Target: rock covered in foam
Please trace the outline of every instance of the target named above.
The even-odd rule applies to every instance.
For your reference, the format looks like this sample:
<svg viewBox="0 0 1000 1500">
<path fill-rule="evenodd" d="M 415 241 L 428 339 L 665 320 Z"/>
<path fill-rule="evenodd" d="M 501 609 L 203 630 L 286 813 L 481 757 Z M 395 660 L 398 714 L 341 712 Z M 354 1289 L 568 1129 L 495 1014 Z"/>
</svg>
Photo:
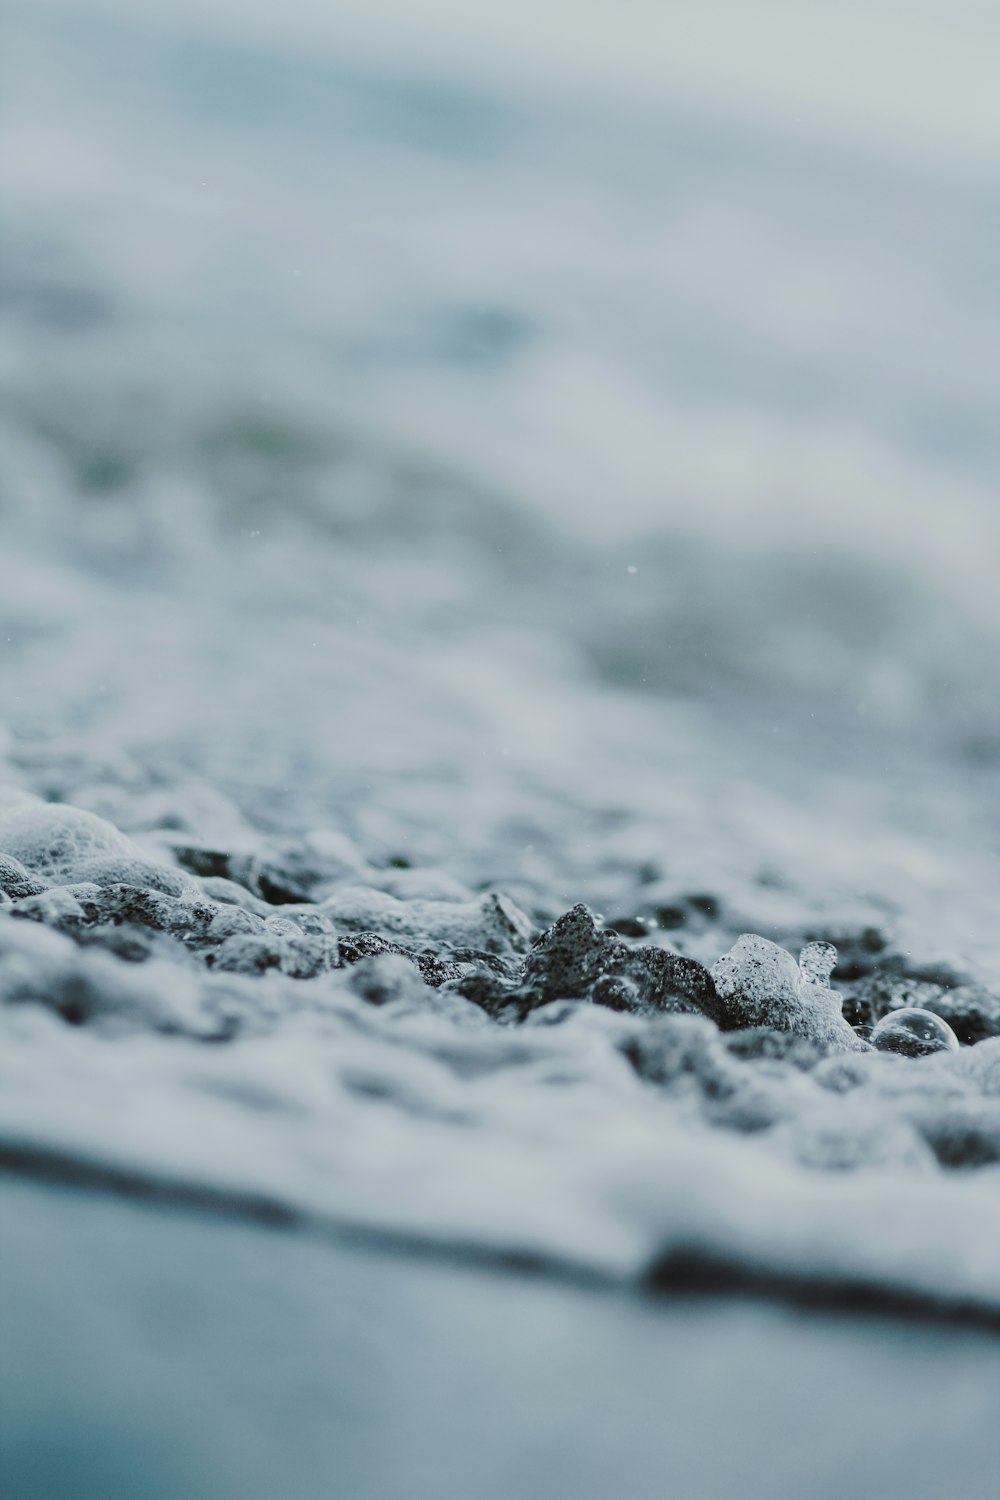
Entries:
<svg viewBox="0 0 1000 1500">
<path fill-rule="evenodd" d="M 178 898 L 157 890 L 119 884 L 102 887 L 92 881 L 53 887 L 12 903 L 11 915 L 57 929 L 85 947 L 97 946 L 134 963 L 157 955 L 188 963 L 195 959 L 221 972 L 258 975 L 273 969 L 294 978 L 311 978 L 341 964 L 336 932 L 329 919 L 314 909 L 287 909 L 289 916 L 276 916 L 265 906 L 266 917 L 234 905 L 222 905 L 187 895 Z"/>
<path fill-rule="evenodd" d="M 888 1058 L 872 1047 L 849 1053 L 824 1050 L 792 1033 L 767 1032 L 770 1040 L 788 1039 L 785 1047 L 759 1049 L 765 1032 L 722 1032 L 699 1017 L 666 1015 L 653 1018 L 614 1040 L 641 1079 L 664 1093 L 687 1114 L 693 1114 L 711 1126 L 766 1139 L 767 1147 L 811 1169 L 840 1172 L 886 1167 L 924 1174 L 938 1167 L 966 1170 L 1000 1162 L 1000 1038 L 970 1049 L 944 1049 L 915 1068 L 908 1058 Z"/>
<path fill-rule="evenodd" d="M 341 964 L 335 929 L 329 919 L 316 912 L 305 911 L 294 916 L 271 916 L 263 920 L 239 908 L 216 912 L 207 935 L 210 940 L 219 934 L 224 934 L 219 947 L 206 954 L 206 961 L 217 971 L 252 975 L 274 970 L 295 979 L 310 979 Z"/>
<path fill-rule="evenodd" d="M 117 961 L 113 953 L 82 949 L 64 933 L 30 923 L 5 920 L 0 928 L 0 1007 L 34 1005 L 55 1013 L 74 1026 L 95 1023 L 129 1029 L 149 1029 L 199 1036 L 215 1035 L 217 1024 L 205 1006 L 194 975 L 173 963 L 154 963 L 139 970 Z"/>
<path fill-rule="evenodd" d="M 406 1002 L 418 1005 L 426 1003 L 431 991 L 413 963 L 401 954 L 381 953 L 362 958 L 352 966 L 348 983 L 353 992 L 370 1004 L 380 1006 L 395 1002 Z"/>
<path fill-rule="evenodd" d="M 371 958 L 386 955 L 396 956 L 413 965 L 427 984 L 436 987 L 458 979 L 468 970 L 468 964 L 448 962 L 427 951 L 418 952 L 373 932 L 362 932 L 340 938 L 338 947 L 340 964 L 352 966 Z"/>
<path fill-rule="evenodd" d="M 371 887 L 346 887 L 338 890 L 322 903 L 322 910 L 332 917 L 339 929 L 349 932 L 374 932 L 402 942 L 418 943 L 436 949 L 471 949 L 498 956 L 522 955 L 529 947 L 534 931 L 530 920 L 507 896 L 491 893 L 471 902 L 403 900 Z"/>
<path fill-rule="evenodd" d="M 11 899 L 20 899 L 40 894 L 45 888 L 44 882 L 33 877 L 17 859 L 0 853 L 0 892 Z"/>
<path fill-rule="evenodd" d="M 311 979 L 339 964 L 336 941 L 305 935 L 296 927 L 279 933 L 268 930 L 256 934 L 236 935 L 225 938 L 210 958 L 211 966 L 219 972 L 256 975 L 272 970 L 296 979 Z"/>
<path fill-rule="evenodd" d="M 190 884 L 177 872 L 148 859 L 134 843 L 109 822 L 82 809 L 21 794 L 0 804 L 0 852 L 15 869 L 20 865 L 38 884 L 37 888 L 90 882 L 102 886 L 125 884 L 180 895 Z"/>
<path fill-rule="evenodd" d="M 852 1111 L 812 1109 L 778 1125 L 769 1143 L 803 1166 L 814 1170 L 844 1172 L 873 1168 L 894 1168 L 923 1174 L 934 1170 L 936 1156 L 918 1129 L 907 1120 L 887 1118 L 885 1110 L 867 1101 L 866 1107 Z"/>
<path fill-rule="evenodd" d="M 756 934 L 742 934 L 729 952 L 714 963 L 710 972 L 722 1005 L 717 1018 L 721 1028 L 731 1030 L 763 1026 L 779 1031 L 790 1031 L 809 1038 L 824 1048 L 859 1050 L 865 1046 L 842 1016 L 840 997 L 826 982 L 836 962 L 836 951 L 831 944 L 809 944 L 803 950 L 804 967 L 800 965 L 789 951 Z"/>
</svg>

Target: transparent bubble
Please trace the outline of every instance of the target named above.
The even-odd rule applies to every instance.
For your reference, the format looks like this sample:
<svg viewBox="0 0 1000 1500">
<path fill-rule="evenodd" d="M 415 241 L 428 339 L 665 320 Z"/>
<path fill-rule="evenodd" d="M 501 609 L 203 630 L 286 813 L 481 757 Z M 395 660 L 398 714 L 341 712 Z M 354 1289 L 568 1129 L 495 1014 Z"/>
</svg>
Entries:
<svg viewBox="0 0 1000 1500">
<path fill-rule="evenodd" d="M 808 983 L 828 987 L 830 978 L 838 959 L 838 949 L 831 943 L 815 941 L 804 946 L 799 957 L 799 966 L 804 979 Z"/>
<path fill-rule="evenodd" d="M 960 1047 L 956 1035 L 946 1022 L 930 1011 L 915 1006 L 887 1013 L 875 1026 L 871 1035 L 871 1044 L 879 1050 L 896 1052 L 909 1057 L 921 1056 L 940 1051 L 956 1050 Z"/>
</svg>

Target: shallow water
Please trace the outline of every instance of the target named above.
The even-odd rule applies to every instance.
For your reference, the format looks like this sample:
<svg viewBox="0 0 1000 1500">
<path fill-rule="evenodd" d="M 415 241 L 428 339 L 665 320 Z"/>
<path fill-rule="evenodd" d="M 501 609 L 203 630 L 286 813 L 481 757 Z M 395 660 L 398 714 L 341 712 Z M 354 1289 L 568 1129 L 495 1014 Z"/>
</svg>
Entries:
<svg viewBox="0 0 1000 1500">
<path fill-rule="evenodd" d="M 998 607 L 996 603 L 1000 194 L 983 163 L 789 122 L 688 89 L 657 98 L 447 64 L 331 43 L 303 52 L 48 5 L 5 11 L 0 298 L 0 781 L 0 845 L 48 889 L 0 910 L 0 1159 L 9 1170 L 167 1199 L 176 1211 L 140 1222 L 180 1226 L 183 1206 L 284 1224 L 289 1242 L 332 1234 L 636 1288 L 655 1266 L 670 1287 L 693 1262 L 710 1285 L 996 1321 L 1000 1063 Z M 367 929 L 444 965 L 521 964 L 531 939 L 579 900 L 627 934 L 712 966 L 744 930 L 797 949 L 816 938 L 839 945 L 835 988 L 856 1025 L 903 1004 L 942 1010 L 966 1046 L 937 1058 L 790 1056 L 727 1040 L 706 1020 L 569 1005 L 515 1023 L 472 1004 L 458 977 L 429 988 L 405 960 L 329 967 Z M 898 1330 L 844 1334 L 851 1381 L 883 1350 L 896 1421 L 916 1433 Z M 817 1362 L 830 1329 L 699 1311 L 721 1352 L 747 1347 L 753 1319 Z M 616 1300 L 584 1314 L 617 1349 L 659 1347 L 654 1314 Z M 172 1227 L 197 1290 L 224 1233 L 253 1246 L 257 1230 Z M 573 1301 L 577 1293 L 519 1291 L 483 1275 L 467 1298 Z M 18 1189 L 41 1215 L 81 1222 L 82 1201 Z M 133 1210 L 91 1208 L 115 1257 Z M 481 899 L 497 892 L 524 913 L 520 938 Z M 943 1341 L 942 1378 L 964 1389 L 959 1343 Z M 460 1464 L 425 1492 L 469 1494 Z M 140 910 L 99 894 L 121 883 L 147 894 Z M 446 1274 L 392 1265 L 404 1288 Z M 197 1482 L 235 1460 L 227 1437 Z M 391 1329 L 392 1359 L 413 1360 L 404 1329 Z M 107 1337 L 145 1340 L 141 1315 Z M 15 1275 L 37 1297 L 26 1255 Z"/>
<path fill-rule="evenodd" d="M 0 1254 L 3 1276 L 50 1287 L 5 1309 L 0 1411 L 12 1493 L 24 1497 L 128 1495 L 141 1500 L 184 1494 L 318 1497 L 336 1493 L 409 1496 L 604 1495 L 626 1483 L 635 1500 L 679 1492 L 690 1495 L 831 1496 L 852 1493 L 929 1500 L 954 1487 L 976 1500 L 992 1494 L 998 1347 L 994 1338 L 872 1323 L 856 1328 L 730 1301 L 653 1306 L 579 1290 L 314 1244 L 281 1234 L 214 1225 L 180 1214 L 5 1185 Z M 72 1246 L 61 1233 L 68 1213 L 76 1226 Z M 52 1433 L 53 1402 L 61 1413 L 57 1438 Z"/>
</svg>

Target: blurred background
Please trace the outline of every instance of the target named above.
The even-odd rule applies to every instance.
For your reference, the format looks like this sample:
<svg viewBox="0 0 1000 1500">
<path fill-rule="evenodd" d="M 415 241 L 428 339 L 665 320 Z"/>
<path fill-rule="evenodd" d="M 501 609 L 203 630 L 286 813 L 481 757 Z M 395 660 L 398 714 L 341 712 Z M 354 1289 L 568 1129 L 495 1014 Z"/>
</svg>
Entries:
<svg viewBox="0 0 1000 1500">
<path fill-rule="evenodd" d="M 849 854 L 888 828 L 925 842 L 902 861 L 927 873 L 933 848 L 992 861 L 997 847 L 1000 401 L 1000 106 L 993 78 L 1000 18 L 989 4 L 598 0 L 555 6 L 291 0 L 280 7 L 229 0 L 7 0 L 2 18 L 0 384 L 8 712 L 16 765 L 49 764 L 47 793 L 84 798 L 113 753 L 199 772 L 263 816 L 308 823 L 321 810 L 356 823 L 365 839 L 461 865 L 476 842 L 479 876 L 496 875 L 552 834 L 574 778 L 584 802 L 624 778 L 634 811 L 657 812 L 660 784 L 709 768 L 708 805 L 724 786 L 796 800 L 831 830 L 852 817 Z"/>
</svg>

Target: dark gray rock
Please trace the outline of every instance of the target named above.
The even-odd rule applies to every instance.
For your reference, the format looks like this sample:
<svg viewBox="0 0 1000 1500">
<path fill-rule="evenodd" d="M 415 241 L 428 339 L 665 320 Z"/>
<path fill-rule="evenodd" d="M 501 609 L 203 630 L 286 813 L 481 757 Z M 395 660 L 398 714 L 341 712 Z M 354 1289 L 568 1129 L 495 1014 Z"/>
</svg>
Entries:
<svg viewBox="0 0 1000 1500">
<path fill-rule="evenodd" d="M 844 1001 L 844 1014 L 852 1025 L 873 1027 L 886 1015 L 905 1008 L 918 1007 L 932 1012 L 948 1023 L 962 1045 L 973 1045 L 993 1036 L 1000 1036 L 1000 995 L 976 984 L 962 984 L 951 986 L 891 971 L 871 975 L 855 986 L 851 995 Z"/>
<path fill-rule="evenodd" d="M 374 932 L 362 932 L 339 938 L 339 960 L 342 965 L 353 965 L 365 959 L 385 954 L 400 955 L 415 965 L 425 983 L 436 988 L 448 982 L 462 979 L 466 974 L 468 965 L 443 962 L 433 955 L 415 952 Z"/>
<path fill-rule="evenodd" d="M 601 929 L 588 909 L 580 903 L 558 919 L 530 950 L 517 981 L 511 985 L 490 972 L 478 974 L 460 984 L 461 993 L 494 1013 L 513 1004 L 521 1017 L 556 1000 L 586 1000 L 618 1010 L 683 1012 L 714 1015 L 716 1007 L 715 988 L 707 971 L 698 962 L 650 945 L 632 946 L 615 933 Z"/>
</svg>

